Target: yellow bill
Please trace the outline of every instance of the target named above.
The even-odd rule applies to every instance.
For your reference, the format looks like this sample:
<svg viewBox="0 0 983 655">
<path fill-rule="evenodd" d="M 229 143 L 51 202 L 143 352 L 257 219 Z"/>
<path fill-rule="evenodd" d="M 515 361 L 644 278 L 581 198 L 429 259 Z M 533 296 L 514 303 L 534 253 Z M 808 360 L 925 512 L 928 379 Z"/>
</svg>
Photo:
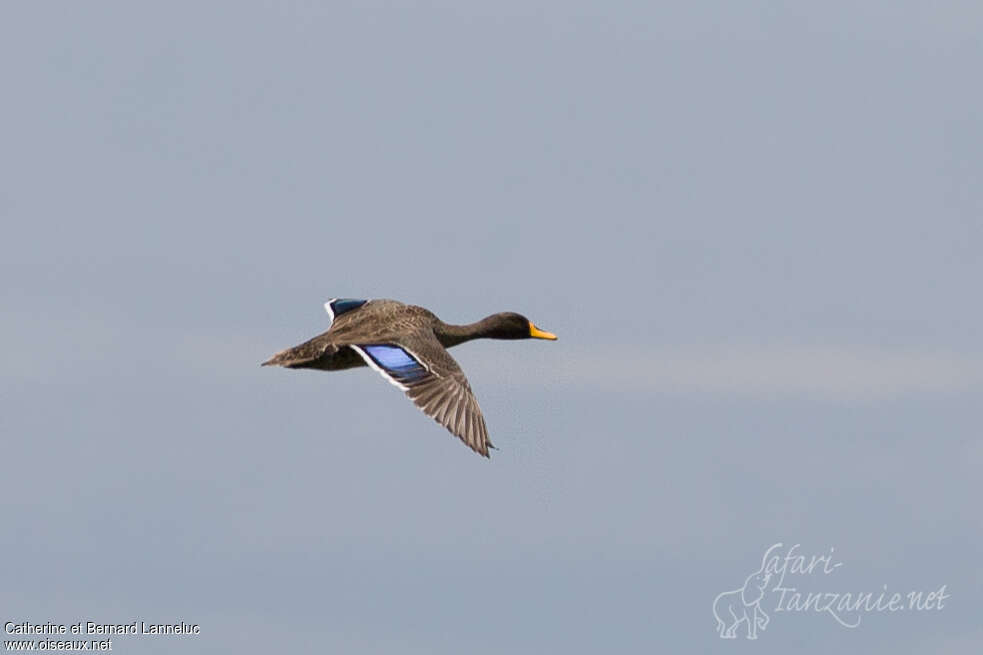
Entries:
<svg viewBox="0 0 983 655">
<path fill-rule="evenodd" d="M 530 333 L 530 337 L 535 338 L 551 340 L 557 340 L 557 336 L 551 333 L 541 330 L 535 326 L 531 321 L 529 324 Z"/>
</svg>

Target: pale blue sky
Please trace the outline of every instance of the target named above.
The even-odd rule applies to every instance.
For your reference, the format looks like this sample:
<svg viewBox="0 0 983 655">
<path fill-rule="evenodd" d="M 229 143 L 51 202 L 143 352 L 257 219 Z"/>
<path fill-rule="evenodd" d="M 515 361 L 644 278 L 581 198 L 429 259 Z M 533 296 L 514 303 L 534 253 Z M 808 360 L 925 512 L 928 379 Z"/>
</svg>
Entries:
<svg viewBox="0 0 983 655">
<path fill-rule="evenodd" d="M 0 21 L 0 79 L 4 79 L 0 211 L 4 219 L 0 334 L 8 345 L 1 370 L 0 615 L 4 621 L 184 621 L 202 624 L 200 637 L 123 638 L 113 649 L 123 653 L 316 652 L 358 653 L 981 652 L 981 461 L 983 173 L 983 10 L 976 3 L 406 3 L 95 3 L 8 4 Z M 470 322 L 498 310 L 520 311 L 561 338 L 556 343 L 479 341 L 453 350 L 475 389 L 497 450 L 490 462 L 475 456 L 368 369 L 335 373 L 261 369 L 258 362 L 327 328 L 322 302 L 333 296 L 394 298 L 426 306 L 449 322 Z M 820 591 L 930 590 L 947 583 L 950 599 L 942 612 L 868 616 L 856 631 L 819 616 L 777 615 L 756 642 L 722 642 L 714 631 L 713 598 L 739 585 L 778 540 L 821 555 L 833 547 L 844 564 L 833 577 L 801 581 Z"/>
</svg>

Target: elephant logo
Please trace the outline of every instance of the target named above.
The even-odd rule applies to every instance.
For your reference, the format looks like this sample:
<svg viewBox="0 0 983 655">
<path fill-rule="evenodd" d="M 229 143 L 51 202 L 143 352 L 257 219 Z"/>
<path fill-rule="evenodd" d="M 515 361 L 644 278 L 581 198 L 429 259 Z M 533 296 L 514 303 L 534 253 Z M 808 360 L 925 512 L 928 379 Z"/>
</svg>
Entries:
<svg viewBox="0 0 983 655">
<path fill-rule="evenodd" d="M 722 639 L 736 639 L 738 629 L 742 623 L 746 623 L 747 639 L 756 640 L 758 629 L 765 630 L 770 618 L 761 608 L 760 604 L 771 577 L 771 573 L 765 571 L 764 557 L 760 569 L 749 575 L 741 588 L 720 593 L 715 599 L 713 605 L 713 612 L 716 619 L 716 629 Z"/>
</svg>

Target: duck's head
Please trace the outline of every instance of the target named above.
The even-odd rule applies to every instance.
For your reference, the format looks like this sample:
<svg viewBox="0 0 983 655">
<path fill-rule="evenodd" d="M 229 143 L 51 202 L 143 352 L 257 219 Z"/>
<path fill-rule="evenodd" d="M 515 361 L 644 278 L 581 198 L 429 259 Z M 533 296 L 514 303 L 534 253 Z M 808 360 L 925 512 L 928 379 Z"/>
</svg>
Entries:
<svg viewBox="0 0 983 655">
<path fill-rule="evenodd" d="M 497 339 L 521 339 L 532 338 L 552 340 L 558 339 L 554 334 L 541 330 L 527 318 L 520 314 L 512 312 L 503 312 L 492 316 L 487 319 L 491 324 L 488 331 L 487 336 Z"/>
</svg>

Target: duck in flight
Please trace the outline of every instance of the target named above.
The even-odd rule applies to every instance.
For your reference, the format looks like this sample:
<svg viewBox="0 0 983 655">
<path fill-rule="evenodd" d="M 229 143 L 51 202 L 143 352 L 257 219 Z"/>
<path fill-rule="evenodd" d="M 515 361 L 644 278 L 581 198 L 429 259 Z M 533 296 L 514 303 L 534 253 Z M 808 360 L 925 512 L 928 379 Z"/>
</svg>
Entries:
<svg viewBox="0 0 983 655">
<path fill-rule="evenodd" d="M 391 300 L 332 299 L 324 305 L 332 321 L 328 331 L 297 346 L 281 351 L 262 364 L 294 368 L 310 368 L 331 371 L 368 365 L 403 391 L 426 414 L 445 427 L 476 452 L 486 457 L 493 446 L 489 440 L 483 416 L 465 375 L 446 349 L 476 338 L 509 339 L 533 338 L 555 340 L 557 336 L 539 329 L 523 315 L 511 312 L 497 313 L 469 325 L 446 324 L 428 309 Z"/>
</svg>

